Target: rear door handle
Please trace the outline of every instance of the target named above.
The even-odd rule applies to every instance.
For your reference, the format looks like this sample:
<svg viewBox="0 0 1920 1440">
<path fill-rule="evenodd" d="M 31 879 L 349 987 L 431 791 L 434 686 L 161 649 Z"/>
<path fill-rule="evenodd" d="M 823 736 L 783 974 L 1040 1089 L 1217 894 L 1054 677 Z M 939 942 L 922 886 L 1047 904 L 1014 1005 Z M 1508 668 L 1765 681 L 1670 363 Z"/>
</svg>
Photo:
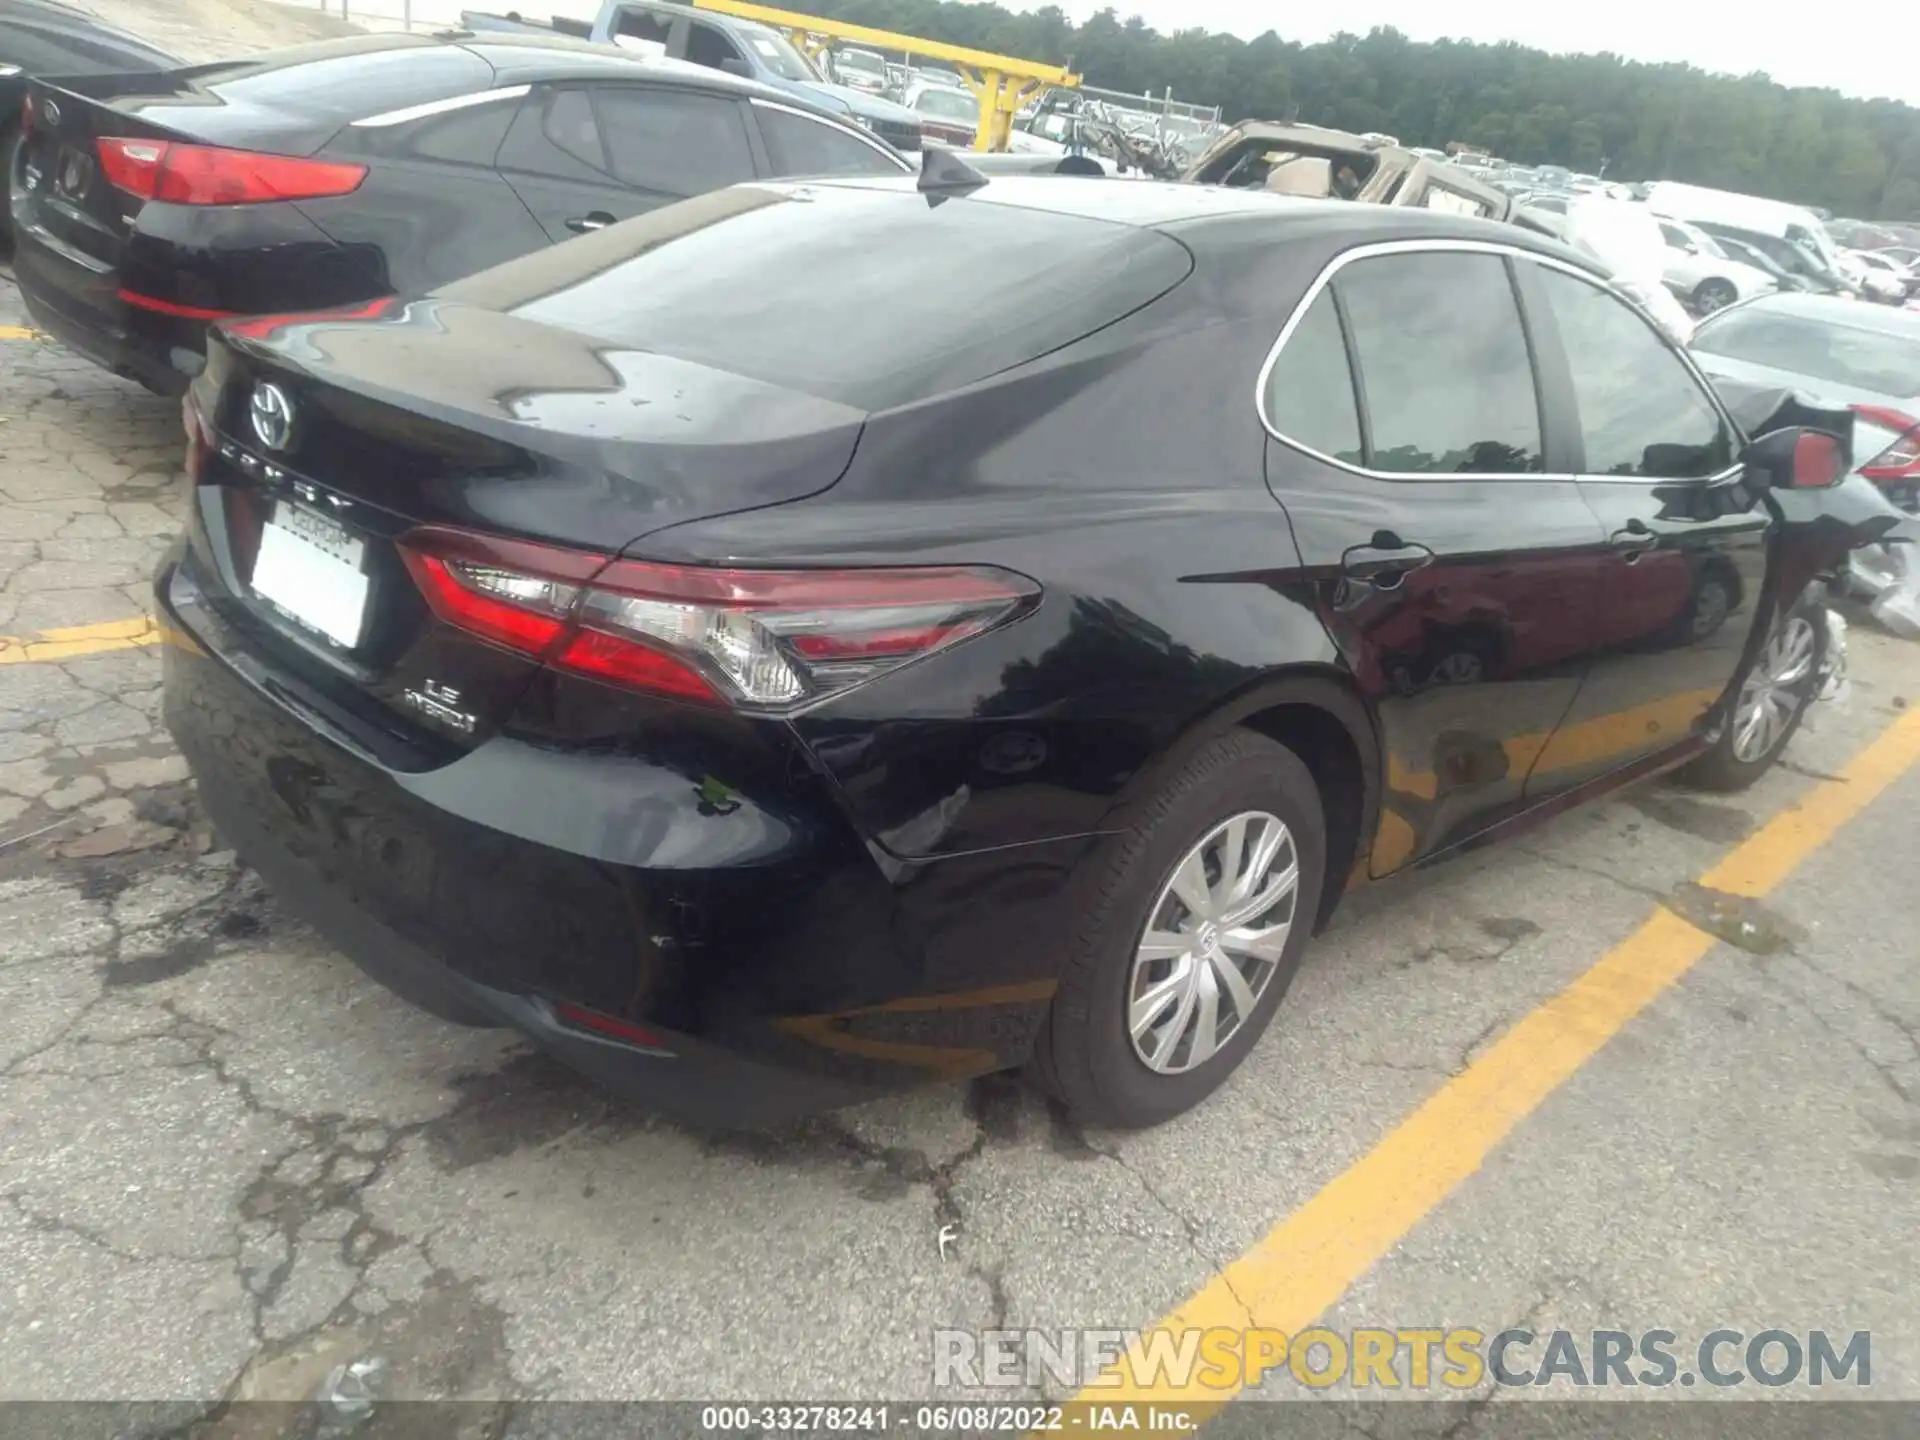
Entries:
<svg viewBox="0 0 1920 1440">
<path fill-rule="evenodd" d="M 1435 558 L 1433 551 L 1424 545 L 1407 542 L 1390 530 L 1378 530 L 1367 543 L 1350 547 L 1342 554 L 1341 565 L 1343 574 L 1350 579 L 1364 581 L 1381 590 L 1391 590 L 1403 583 L 1406 575 L 1432 564 Z"/>
<path fill-rule="evenodd" d="M 616 223 L 613 215 L 604 211 L 593 211 L 585 215 L 566 219 L 564 223 L 566 228 L 577 233 L 587 233 L 599 230 Z"/>
<path fill-rule="evenodd" d="M 1609 537 L 1609 547 L 1630 564 L 1637 562 L 1641 556 L 1658 545 L 1659 537 L 1640 519 L 1631 519 L 1624 528 L 1614 531 Z"/>
</svg>

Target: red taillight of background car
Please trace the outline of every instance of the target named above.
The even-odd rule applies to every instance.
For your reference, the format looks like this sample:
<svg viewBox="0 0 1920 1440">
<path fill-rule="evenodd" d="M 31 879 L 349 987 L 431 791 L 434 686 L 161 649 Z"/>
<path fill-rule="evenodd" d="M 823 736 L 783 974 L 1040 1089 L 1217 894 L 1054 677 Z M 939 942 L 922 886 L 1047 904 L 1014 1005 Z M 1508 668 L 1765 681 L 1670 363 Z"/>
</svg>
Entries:
<svg viewBox="0 0 1920 1440">
<path fill-rule="evenodd" d="M 112 185 L 140 199 L 187 205 L 228 205 L 322 198 L 350 193 L 364 181 L 366 166 L 141 138 L 97 137 L 96 146 L 102 173 Z"/>
<path fill-rule="evenodd" d="M 1860 473 L 1867 478 L 1881 482 L 1920 479 L 1920 421 L 1902 412 L 1885 407 L 1856 404 L 1854 411 L 1862 420 L 1895 434 L 1894 442 L 1860 467 Z"/>
<path fill-rule="evenodd" d="M 436 616 L 451 625 L 564 670 L 640 691 L 701 703 L 770 712 L 794 710 L 971 638 L 1031 608 L 1040 592 L 1031 580 L 996 568 L 944 566 L 815 570 L 745 570 L 621 560 L 575 551 L 428 527 L 401 537 L 401 551 Z"/>
</svg>

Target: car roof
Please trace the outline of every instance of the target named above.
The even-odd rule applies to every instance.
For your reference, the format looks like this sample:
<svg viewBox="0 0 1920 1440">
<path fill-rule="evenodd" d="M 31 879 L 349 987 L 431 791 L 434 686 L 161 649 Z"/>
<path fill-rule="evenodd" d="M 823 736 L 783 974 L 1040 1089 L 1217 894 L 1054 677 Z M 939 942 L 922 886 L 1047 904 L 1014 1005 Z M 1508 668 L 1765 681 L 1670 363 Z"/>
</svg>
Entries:
<svg viewBox="0 0 1920 1440">
<path fill-rule="evenodd" d="M 1086 176 L 1000 175 L 967 195 L 969 202 L 1029 209 L 1136 227 L 1180 231 L 1182 235 L 1229 222 L 1251 222 L 1275 238 L 1297 233 L 1303 238 L 1336 230 L 1353 236 L 1356 243 L 1426 238 L 1476 240 L 1515 245 L 1595 269 L 1594 263 L 1561 245 L 1510 224 L 1409 206 L 1401 207 L 1277 195 L 1263 190 L 1169 181 L 1098 179 Z M 913 192 L 913 179 L 879 177 L 805 182 L 809 185 Z"/>
<path fill-rule="evenodd" d="M 1870 331 L 1913 340 L 1920 344 L 1920 312 L 1832 296 L 1795 292 L 1773 293 L 1753 298 L 1732 310 L 1766 310 L 1858 330 Z"/>
<path fill-rule="evenodd" d="M 449 32 L 444 38 L 481 57 L 492 67 L 501 85 L 557 80 L 634 79 L 636 66 L 652 78 L 671 84 L 691 85 L 721 92 L 793 102 L 793 93 L 693 63 L 564 36 L 517 35 L 506 32 Z"/>
<path fill-rule="evenodd" d="M 153 43 L 86 10 L 59 0 L 0 0 L 0 17 L 25 28 L 66 37 L 84 37 L 96 42 L 111 41 L 119 50 L 145 56 L 165 68 L 180 65 L 179 57 Z M 100 55 L 98 68 L 111 69 L 126 62 L 123 54 Z"/>
<path fill-rule="evenodd" d="M 803 107 L 826 118 L 843 119 L 836 111 L 812 103 L 806 96 L 689 62 L 564 36 L 448 30 L 427 34 L 397 32 L 369 34 L 318 41 L 196 69 L 192 74 L 213 86 L 238 73 L 281 69 L 293 74 L 300 66 L 328 61 L 343 56 L 406 50 L 429 52 L 465 51 L 492 71 L 491 88 L 543 82 L 639 79 Z"/>
</svg>

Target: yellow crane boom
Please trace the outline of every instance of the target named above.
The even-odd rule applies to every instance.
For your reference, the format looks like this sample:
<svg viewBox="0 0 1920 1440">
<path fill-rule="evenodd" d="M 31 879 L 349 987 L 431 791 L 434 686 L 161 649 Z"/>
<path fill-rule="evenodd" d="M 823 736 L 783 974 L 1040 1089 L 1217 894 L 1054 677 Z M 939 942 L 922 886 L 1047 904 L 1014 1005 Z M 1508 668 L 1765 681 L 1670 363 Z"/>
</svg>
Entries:
<svg viewBox="0 0 1920 1440">
<path fill-rule="evenodd" d="M 692 0 L 697 8 L 755 21 L 782 30 L 811 55 L 817 55 L 833 39 L 947 62 L 956 68 L 980 103 L 980 116 L 974 143 L 976 151 L 1003 150 L 1008 146 L 1013 117 L 1045 87 L 1078 87 L 1081 77 L 1063 68 L 769 6 L 748 0 Z"/>
</svg>

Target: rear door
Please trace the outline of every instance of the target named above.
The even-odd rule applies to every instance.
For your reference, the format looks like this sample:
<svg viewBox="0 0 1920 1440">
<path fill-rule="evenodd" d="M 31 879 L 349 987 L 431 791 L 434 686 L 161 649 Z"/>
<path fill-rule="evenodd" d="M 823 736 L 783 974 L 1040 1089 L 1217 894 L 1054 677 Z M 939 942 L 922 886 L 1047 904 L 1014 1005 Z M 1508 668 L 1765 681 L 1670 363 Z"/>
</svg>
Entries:
<svg viewBox="0 0 1920 1440">
<path fill-rule="evenodd" d="M 1579 492 L 1601 521 L 1607 540 L 1588 677 L 1528 785 L 1529 799 L 1541 799 L 1669 749 L 1699 728 L 1738 670 L 1762 598 L 1773 515 L 1760 491 L 1745 484 L 1733 427 L 1706 386 L 1653 323 L 1598 279 L 1548 261 L 1520 261 L 1523 289 L 1550 385 L 1561 386 L 1577 418 Z"/>
<path fill-rule="evenodd" d="M 1385 749 L 1386 790 L 1369 866 L 1377 877 L 1471 837 L 1520 808 L 1527 774 L 1581 685 L 1601 553 L 1599 526 L 1546 439 L 1529 342 L 1504 254 L 1466 242 L 1417 242 L 1350 251 L 1289 327 L 1262 382 L 1270 486 L 1289 514 L 1325 623 L 1377 713 Z"/>
<path fill-rule="evenodd" d="M 498 168 L 554 243 L 590 232 L 681 199 L 753 177 L 757 168 L 740 101 L 678 86 L 599 84 L 541 86 L 530 93 L 499 151 Z"/>
</svg>

